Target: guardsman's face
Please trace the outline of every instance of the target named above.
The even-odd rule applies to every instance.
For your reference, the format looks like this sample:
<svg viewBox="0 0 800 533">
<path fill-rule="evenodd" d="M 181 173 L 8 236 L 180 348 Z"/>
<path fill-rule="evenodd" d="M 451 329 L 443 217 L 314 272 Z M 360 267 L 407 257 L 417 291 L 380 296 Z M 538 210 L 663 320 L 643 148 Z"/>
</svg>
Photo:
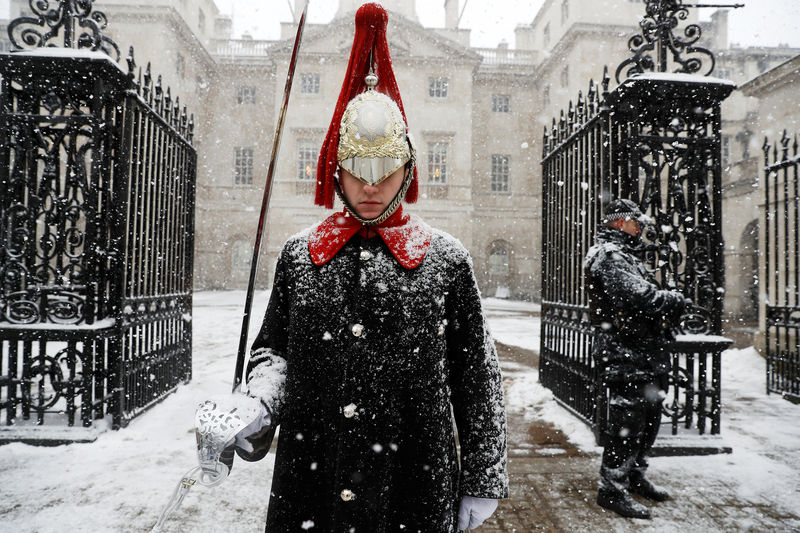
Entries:
<svg viewBox="0 0 800 533">
<path fill-rule="evenodd" d="M 385 210 L 401 188 L 406 170 L 403 166 L 376 185 L 367 184 L 358 179 L 346 170 L 340 167 L 340 175 L 339 182 L 344 196 L 358 215 L 365 219 L 372 219 L 377 217 Z"/>
</svg>

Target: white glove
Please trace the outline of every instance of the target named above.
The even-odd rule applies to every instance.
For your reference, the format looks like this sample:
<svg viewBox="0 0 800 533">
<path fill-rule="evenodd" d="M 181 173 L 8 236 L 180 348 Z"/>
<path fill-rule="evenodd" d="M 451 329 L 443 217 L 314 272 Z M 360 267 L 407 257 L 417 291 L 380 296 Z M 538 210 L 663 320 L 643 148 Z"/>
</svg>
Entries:
<svg viewBox="0 0 800 533">
<path fill-rule="evenodd" d="M 498 500 L 489 498 L 482 498 L 470 496 L 464 496 L 461 501 L 458 516 L 458 529 L 461 531 L 474 529 L 478 527 L 493 514 L 498 505 Z"/>
<path fill-rule="evenodd" d="M 203 472 L 204 484 L 210 485 L 219 483 L 228 475 L 233 463 L 233 448 L 229 449 L 234 443 L 239 432 L 264 419 L 262 402 L 239 391 L 203 402 L 198 406 L 195 417 L 198 460 Z"/>
<path fill-rule="evenodd" d="M 241 440 L 246 442 L 245 438 L 255 433 L 271 422 L 269 411 L 260 400 L 239 391 L 219 397 L 204 402 L 198 406 L 195 419 L 198 445 L 198 449 L 201 454 L 201 463 L 206 460 L 211 461 L 225 449 L 238 442 L 238 436 L 242 434 Z"/>
<path fill-rule="evenodd" d="M 255 418 L 245 427 L 238 431 L 234 438 L 227 443 L 226 448 L 232 444 L 248 453 L 252 453 L 254 450 L 252 443 L 247 438 L 258 433 L 271 424 L 271 415 L 269 409 L 259 400 L 250 396 L 242 395 L 257 403 L 261 413 Z"/>
</svg>

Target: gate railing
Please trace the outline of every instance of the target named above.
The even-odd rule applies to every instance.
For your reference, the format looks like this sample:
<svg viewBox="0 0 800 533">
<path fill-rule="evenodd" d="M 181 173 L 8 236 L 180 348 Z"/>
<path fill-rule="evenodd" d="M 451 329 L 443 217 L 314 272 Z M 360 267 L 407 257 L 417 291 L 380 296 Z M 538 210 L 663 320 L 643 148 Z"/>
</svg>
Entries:
<svg viewBox="0 0 800 533">
<path fill-rule="evenodd" d="M 543 212 L 542 221 L 542 326 L 540 360 L 541 384 L 552 389 L 556 397 L 587 422 L 594 424 L 597 398 L 596 386 L 597 374 L 590 352 L 592 330 L 589 322 L 588 293 L 583 276 L 582 261 L 592 242 L 600 219 L 602 191 L 611 190 L 611 147 L 610 110 L 606 102 L 610 78 L 606 69 L 600 87 L 590 81 L 586 99 L 579 93 L 576 107 L 571 104 L 567 113 L 562 112 L 558 122 L 554 118 L 550 128 L 545 128 L 542 167 Z"/>
<path fill-rule="evenodd" d="M 765 295 L 765 341 L 767 370 L 766 383 L 767 392 L 779 393 L 796 402 L 800 402 L 800 267 L 798 263 L 800 259 L 800 156 L 797 137 L 792 141 L 784 130 L 782 139 L 773 146 L 766 139 L 763 148 L 765 160 L 764 177 L 765 203 L 765 229 L 763 250 L 765 267 L 763 278 Z"/>
<path fill-rule="evenodd" d="M 0 55 L 0 424 L 20 430 L 0 433 L 0 439 L 9 440 L 36 426 L 88 426 L 110 414 L 112 426 L 121 427 L 191 376 L 191 319 L 196 153 L 192 145 L 193 121 L 159 81 L 136 69 L 131 48 L 127 71 L 100 51 L 39 48 Z"/>
</svg>

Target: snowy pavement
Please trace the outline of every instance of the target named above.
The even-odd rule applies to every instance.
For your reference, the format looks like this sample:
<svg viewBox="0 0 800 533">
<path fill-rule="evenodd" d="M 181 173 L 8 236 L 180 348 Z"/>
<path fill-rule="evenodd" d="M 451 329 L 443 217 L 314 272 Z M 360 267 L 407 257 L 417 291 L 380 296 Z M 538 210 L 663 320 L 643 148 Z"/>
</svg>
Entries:
<svg viewBox="0 0 800 533">
<path fill-rule="evenodd" d="M 650 522 L 621 519 L 604 512 L 592 502 L 600 454 L 589 429 L 554 402 L 551 392 L 539 386 L 536 368 L 531 366 L 532 352 L 538 350 L 539 322 L 536 305 L 490 299 L 484 301 L 492 331 L 499 341 L 515 349 L 501 349 L 510 424 L 510 463 L 512 470 L 512 499 L 503 502 L 495 519 L 480 531 L 744 531 L 800 531 L 800 407 L 764 393 L 764 361 L 752 350 L 730 350 L 723 355 L 723 435 L 733 454 L 701 457 L 661 457 L 651 460 L 653 478 L 669 487 L 677 499 L 654 507 L 654 519 Z M 104 433 L 93 443 L 46 448 L 14 443 L 0 448 L 0 532 L 149 532 L 182 475 L 196 464 L 193 421 L 195 406 L 202 400 L 229 391 L 244 297 L 243 291 L 197 293 L 195 297 L 193 380 L 120 431 Z M 270 457 L 258 463 L 237 462 L 229 479 L 217 488 L 194 487 L 165 529 L 172 532 L 263 532 L 272 462 Z M 256 294 L 251 339 L 259 325 L 266 303 L 266 293 Z"/>
<path fill-rule="evenodd" d="M 518 303 L 503 307 L 489 300 L 485 306 L 492 332 L 501 343 L 521 348 L 515 357 L 506 350 L 500 349 L 505 380 L 508 384 L 506 398 L 509 421 L 509 465 L 511 480 L 511 498 L 501 503 L 498 512 L 480 531 L 545 531 L 578 532 L 614 531 L 657 532 L 759 531 L 800 532 L 800 423 L 800 407 L 765 392 L 765 360 L 752 348 L 726 351 L 723 355 L 722 444 L 732 448 L 732 454 L 686 457 L 657 457 L 650 460 L 650 471 L 654 480 L 667 488 L 674 497 L 671 501 L 655 505 L 644 500 L 655 517 L 650 521 L 623 519 L 602 509 L 595 504 L 597 475 L 602 448 L 596 447 L 590 429 L 555 402 L 551 392 L 538 384 L 538 371 L 530 364 L 539 348 L 539 317 Z M 558 442 L 559 433 L 569 441 Z"/>
</svg>

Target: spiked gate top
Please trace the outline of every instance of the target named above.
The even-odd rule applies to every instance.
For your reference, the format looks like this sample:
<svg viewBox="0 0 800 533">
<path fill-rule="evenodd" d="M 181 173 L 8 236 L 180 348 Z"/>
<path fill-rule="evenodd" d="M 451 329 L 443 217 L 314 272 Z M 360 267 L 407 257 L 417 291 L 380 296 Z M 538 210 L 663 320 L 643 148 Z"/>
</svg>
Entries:
<svg viewBox="0 0 800 533">
<path fill-rule="evenodd" d="M 349 102 L 359 94 L 367 90 L 365 78 L 372 68 L 379 80 L 375 90 L 391 98 L 399 108 L 407 127 L 407 120 L 392 66 L 386 33 L 388 14 L 383 7 L 375 3 L 368 3 L 359 8 L 355 16 L 355 33 L 347 70 L 326 138 L 321 148 L 318 162 L 315 204 L 332 209 L 335 189 L 334 182 L 338 167 L 338 152 L 340 125 L 345 110 Z M 414 168 L 414 175 L 405 197 L 405 202 L 412 203 L 417 200 L 418 190 L 417 172 Z"/>
</svg>

